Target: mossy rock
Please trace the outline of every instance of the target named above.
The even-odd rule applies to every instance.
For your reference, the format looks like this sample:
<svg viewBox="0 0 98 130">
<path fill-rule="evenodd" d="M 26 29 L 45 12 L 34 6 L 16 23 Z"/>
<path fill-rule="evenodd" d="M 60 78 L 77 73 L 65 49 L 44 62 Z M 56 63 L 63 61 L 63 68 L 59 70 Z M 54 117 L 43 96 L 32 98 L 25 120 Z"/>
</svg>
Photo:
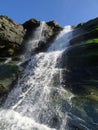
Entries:
<svg viewBox="0 0 98 130">
<path fill-rule="evenodd" d="M 21 73 L 22 69 L 22 68 L 18 66 L 11 63 L 7 63 L 9 64 L 4 64 L 0 65 L 0 95 L 3 95 L 4 93 L 8 93 L 10 90 L 12 86 L 12 85 L 17 78 L 17 77 L 20 71 Z"/>
<path fill-rule="evenodd" d="M 77 117 L 78 117 L 84 121 L 87 127 L 88 125 L 89 127 L 89 128 L 93 130 L 97 130 L 98 128 L 98 124 L 97 126 L 98 120 L 98 101 L 92 100 L 94 99 L 89 99 L 88 97 L 84 97 L 80 96 L 81 97 L 74 97 L 70 100 L 72 101 L 72 106 L 71 110 L 72 114 L 76 116 Z M 77 119 L 78 121 L 78 118 Z"/>
<path fill-rule="evenodd" d="M 82 28 L 89 29 L 96 26 L 97 24 L 98 26 L 98 17 L 96 18 L 95 18 L 86 22 L 78 24 L 76 27 L 77 28 Z"/>
<path fill-rule="evenodd" d="M 71 107 L 70 112 L 73 119 L 71 122 L 69 121 L 70 125 L 72 123 L 73 128 L 76 128 L 81 130 L 86 128 L 94 130 L 97 130 L 98 128 L 98 18 L 96 19 L 88 22 L 81 25 L 79 25 L 79 27 L 73 31 L 73 39 L 70 40 L 70 44 L 67 48 L 63 53 L 62 57 L 58 66 L 62 68 L 62 83 L 61 81 L 62 87 L 63 87 L 74 95 L 75 96 L 71 98 Z M 83 127 L 84 125 L 85 127 L 85 128 Z"/>
</svg>

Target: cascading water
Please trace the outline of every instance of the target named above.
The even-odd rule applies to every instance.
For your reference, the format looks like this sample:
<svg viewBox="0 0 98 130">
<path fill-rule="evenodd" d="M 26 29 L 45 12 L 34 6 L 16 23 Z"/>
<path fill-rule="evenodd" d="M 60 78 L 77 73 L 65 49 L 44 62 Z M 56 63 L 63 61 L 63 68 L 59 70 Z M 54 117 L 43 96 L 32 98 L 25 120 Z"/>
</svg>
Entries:
<svg viewBox="0 0 98 130">
<path fill-rule="evenodd" d="M 31 57 L 31 61 L 29 63 L 27 67 L 21 76 L 13 90 L 11 91 L 2 107 L 0 111 L 0 130 L 68 130 L 67 121 L 67 113 L 71 111 L 70 110 L 71 104 L 70 99 L 73 95 L 65 90 L 61 85 L 61 79 L 62 81 L 61 74 L 61 69 L 56 67 L 58 60 L 62 54 L 63 50 L 65 50 L 68 44 L 69 40 L 72 35 L 71 28 L 70 26 L 66 27 L 65 27 L 63 31 L 59 34 L 53 43 L 48 49 L 47 52 L 37 54 Z M 40 28 L 41 28 L 41 30 L 39 36 L 39 41 L 42 37 L 41 35 L 42 33 L 43 23 Z"/>
<path fill-rule="evenodd" d="M 31 55 L 31 53 L 34 47 L 36 46 L 37 48 L 39 41 L 43 41 L 44 40 L 44 36 L 43 33 L 46 29 L 45 26 L 45 22 L 43 22 L 45 21 L 41 22 L 39 27 L 34 31 L 33 37 L 30 37 L 32 38 L 28 41 L 28 45 L 27 43 L 24 50 L 24 54 L 26 59 L 30 57 Z"/>
</svg>

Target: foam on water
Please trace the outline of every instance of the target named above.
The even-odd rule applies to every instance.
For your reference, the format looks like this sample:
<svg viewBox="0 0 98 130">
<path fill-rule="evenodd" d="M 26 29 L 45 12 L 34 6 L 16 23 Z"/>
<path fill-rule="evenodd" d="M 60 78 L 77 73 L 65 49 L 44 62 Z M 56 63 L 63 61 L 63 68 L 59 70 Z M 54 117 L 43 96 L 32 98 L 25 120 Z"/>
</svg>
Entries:
<svg viewBox="0 0 98 130">
<path fill-rule="evenodd" d="M 66 122 L 66 111 L 70 111 L 70 107 L 71 103 L 70 102 L 70 98 L 72 94 L 66 91 L 61 85 L 61 69 L 56 67 L 58 60 L 58 59 L 66 48 L 69 42 L 70 37 L 72 36 L 72 32 L 69 32 L 72 30 L 70 26 L 64 28 L 57 37 L 56 39 L 48 49 L 47 52 L 43 53 L 36 54 L 36 55 L 31 57 L 31 60 L 23 73 L 20 77 L 18 81 L 18 82 L 14 88 L 10 93 L 3 106 L 1 111 L 0 112 L 0 127 L 4 130 L 52 130 L 56 129 L 63 130 L 67 129 Z M 40 30 L 41 29 L 40 33 L 42 33 L 42 31 L 44 24 L 41 24 Z M 41 34 L 39 34 L 40 38 L 41 40 Z"/>
</svg>

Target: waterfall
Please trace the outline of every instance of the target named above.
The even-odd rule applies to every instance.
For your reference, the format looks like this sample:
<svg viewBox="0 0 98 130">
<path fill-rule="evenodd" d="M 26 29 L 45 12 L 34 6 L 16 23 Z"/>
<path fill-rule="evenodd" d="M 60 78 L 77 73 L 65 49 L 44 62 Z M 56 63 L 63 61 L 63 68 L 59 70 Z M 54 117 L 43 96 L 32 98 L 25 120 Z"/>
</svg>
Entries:
<svg viewBox="0 0 98 130">
<path fill-rule="evenodd" d="M 43 53 L 39 53 L 31 57 L 31 59 L 28 65 L 24 71 L 21 75 L 17 83 L 14 88 L 9 94 L 5 102 L 0 110 L 0 130 L 68 130 L 67 121 L 67 113 L 71 111 L 70 110 L 71 104 L 70 99 L 73 95 L 69 92 L 68 92 L 62 87 L 61 82 L 62 78 L 61 77 L 61 69 L 56 67 L 58 60 L 69 43 L 69 40 L 72 35 L 72 30 L 70 26 L 68 26 L 63 29 L 52 44 L 48 49 L 47 51 Z M 37 34 L 35 35 L 39 34 L 39 36 L 37 40 L 37 38 L 33 39 L 33 42 L 37 42 L 43 38 L 42 34 L 44 23 L 42 23 L 40 27 L 41 28 L 37 28 Z M 29 44 L 28 48 L 30 48 L 31 44 Z M 38 32 L 40 29 L 39 33 Z"/>
<path fill-rule="evenodd" d="M 41 25 L 37 28 L 35 30 L 32 37 L 31 37 L 27 43 L 28 44 L 25 44 L 24 50 L 21 56 L 20 56 L 22 59 L 23 60 L 16 65 L 21 65 L 26 62 L 28 62 L 31 56 L 34 49 L 38 47 L 38 43 L 41 41 L 44 41 L 44 33 L 42 33 L 46 31 L 46 26 L 44 21 L 43 21 L 39 24 Z M 8 61 L 9 60 L 5 61 L 8 62 Z"/>
<path fill-rule="evenodd" d="M 33 36 L 29 39 L 28 43 L 25 45 L 24 54 L 25 59 L 30 58 L 32 50 L 34 49 L 32 48 L 38 47 L 38 45 L 39 41 L 43 41 L 44 40 L 44 36 L 43 32 L 46 30 L 45 23 L 43 20 L 40 24 L 41 25 L 37 28 L 36 29 L 34 32 Z"/>
</svg>

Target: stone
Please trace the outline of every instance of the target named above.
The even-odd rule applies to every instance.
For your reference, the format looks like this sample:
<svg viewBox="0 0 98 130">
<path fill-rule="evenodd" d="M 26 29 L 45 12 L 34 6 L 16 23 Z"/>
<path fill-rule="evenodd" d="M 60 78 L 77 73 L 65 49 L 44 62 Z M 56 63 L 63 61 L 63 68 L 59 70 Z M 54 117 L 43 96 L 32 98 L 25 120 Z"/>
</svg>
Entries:
<svg viewBox="0 0 98 130">
<path fill-rule="evenodd" d="M 62 26 L 61 28 L 60 25 L 58 25 L 55 21 L 51 21 L 46 23 L 45 22 L 41 22 L 35 19 L 31 19 L 29 20 L 23 24 L 24 29 L 26 29 L 25 41 L 26 45 L 24 46 L 29 46 L 27 45 L 29 40 L 30 43 L 30 38 L 34 36 L 37 29 L 39 28 L 39 32 L 41 29 L 40 27 L 43 23 L 43 28 L 42 30 L 44 31 L 40 32 L 42 33 L 40 38 L 38 35 L 39 38 L 38 41 L 33 43 L 32 50 L 31 49 L 32 53 L 32 54 L 44 51 L 48 48 L 46 47 L 49 47 L 52 42 L 52 41 L 59 32 L 60 31 L 62 30 Z"/>
<path fill-rule="evenodd" d="M 35 53 L 36 51 L 36 53 L 45 51 L 47 48 L 48 47 L 49 47 L 52 42 L 52 38 L 53 40 L 55 36 L 54 37 L 54 32 L 52 28 L 45 23 L 44 24 L 43 31 L 39 41 L 36 43 L 35 43 L 33 47 L 34 47 L 32 51 L 33 52 Z"/>
<path fill-rule="evenodd" d="M 17 23 L 16 23 L 6 16 L 0 16 L 0 56 L 11 56 L 16 54 L 20 49 L 22 45 L 24 39 L 25 31 L 22 25 L 21 25 Z"/>
<path fill-rule="evenodd" d="M 74 116 L 73 118 L 74 119 L 68 122 L 73 125 L 69 127 L 80 129 L 86 129 L 82 126 L 84 126 L 90 129 L 94 129 L 94 130 L 98 129 L 97 123 L 98 121 L 98 110 L 97 112 L 98 106 L 98 18 L 97 18 L 81 25 L 74 30 L 73 31 L 73 36 L 67 49 L 63 53 L 61 60 L 59 61 L 60 63 L 59 67 L 62 68 L 62 81 L 61 83 L 62 85 L 65 89 L 73 94 L 74 94 L 74 96 L 71 100 L 72 105 L 71 106 L 71 113 L 77 117 L 75 122 Z M 83 124 L 82 123 L 81 120 L 79 121 L 78 117 L 83 120 L 87 123 L 81 126 L 79 123 Z"/>
<path fill-rule="evenodd" d="M 18 75 L 20 72 L 21 70 L 22 72 L 22 68 L 14 64 L 16 63 L 13 62 L 12 62 L 5 64 L 1 64 L 0 67 L 0 99 L 1 97 L 1 96 L 5 94 L 6 93 L 7 93 L 12 89 L 13 85 L 16 80 Z"/>
<path fill-rule="evenodd" d="M 33 18 L 34 19 L 31 19 L 22 24 L 24 28 L 26 31 L 25 39 L 28 40 L 28 37 L 29 39 L 32 34 L 33 36 L 33 33 L 38 26 L 40 26 L 40 21 L 37 20 Z"/>
<path fill-rule="evenodd" d="M 50 21 L 46 23 L 46 24 L 52 28 L 54 32 L 55 33 L 62 30 L 63 29 L 57 22 L 53 20 L 54 21 Z"/>
<path fill-rule="evenodd" d="M 13 87 L 17 80 L 17 78 L 22 70 L 25 68 L 29 60 L 29 59 L 20 58 L 22 57 L 20 56 L 24 57 L 23 52 L 22 52 L 24 48 L 26 50 L 25 46 L 27 46 L 29 38 L 31 38 L 31 35 L 34 35 L 34 33 L 37 27 L 41 27 L 39 26 L 43 23 L 35 19 L 31 19 L 22 24 L 21 25 L 15 22 L 6 16 L 0 16 L 0 98 L 1 100 L 1 96 L 8 93 Z M 33 45 L 32 50 L 31 50 L 33 54 L 38 52 L 43 51 L 49 46 L 55 34 L 61 30 L 61 27 L 55 22 L 49 22 L 46 24 L 45 22 L 44 27 L 44 28 L 42 33 L 43 37 L 40 41 L 34 44 Z"/>
<path fill-rule="evenodd" d="M 31 30 L 39 26 L 40 26 L 40 21 L 37 20 L 33 18 L 34 19 L 31 19 L 27 21 L 24 23 L 23 22 L 23 27 L 28 30 Z"/>
</svg>

